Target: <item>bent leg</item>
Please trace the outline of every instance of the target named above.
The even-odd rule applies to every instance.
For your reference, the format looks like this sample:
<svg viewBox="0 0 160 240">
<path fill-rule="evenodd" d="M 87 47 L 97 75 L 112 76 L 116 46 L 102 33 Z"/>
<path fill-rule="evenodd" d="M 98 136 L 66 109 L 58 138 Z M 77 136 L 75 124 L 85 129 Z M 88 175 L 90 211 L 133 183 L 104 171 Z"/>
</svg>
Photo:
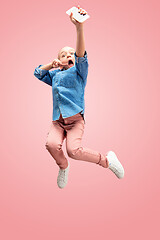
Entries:
<svg viewBox="0 0 160 240">
<path fill-rule="evenodd" d="M 108 167 L 108 161 L 105 155 L 102 154 L 94 150 L 84 147 L 81 146 L 81 142 L 84 131 L 84 121 L 85 120 L 81 119 L 77 121 L 76 121 L 71 129 L 67 130 L 66 141 L 66 148 L 68 156 L 75 159 L 80 160 L 86 161 L 98 164 L 106 168 Z"/>
<path fill-rule="evenodd" d="M 63 140 L 65 139 L 65 131 L 56 121 L 52 121 L 52 123 L 49 131 L 47 135 L 47 139 L 46 144 L 45 143 L 46 148 L 55 160 L 57 164 L 61 169 L 65 169 L 68 165 L 68 162 L 63 152 L 62 147 Z"/>
</svg>

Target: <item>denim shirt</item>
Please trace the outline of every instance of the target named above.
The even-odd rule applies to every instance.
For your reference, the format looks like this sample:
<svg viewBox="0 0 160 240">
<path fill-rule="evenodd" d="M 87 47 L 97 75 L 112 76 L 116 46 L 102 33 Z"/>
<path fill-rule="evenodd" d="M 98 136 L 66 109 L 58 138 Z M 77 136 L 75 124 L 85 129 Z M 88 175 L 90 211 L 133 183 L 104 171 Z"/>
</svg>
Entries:
<svg viewBox="0 0 160 240">
<path fill-rule="evenodd" d="M 85 107 L 85 102 L 84 97 L 86 84 L 87 82 L 88 68 L 89 64 L 88 63 L 87 53 L 86 50 L 83 57 L 77 57 L 76 52 L 74 53 L 75 59 L 75 65 L 72 67 L 66 70 L 62 69 L 62 70 L 58 69 L 52 70 L 54 71 L 40 69 L 41 65 L 35 68 L 34 75 L 35 76 L 40 80 L 49 85 L 52 86 L 53 107 L 52 120 L 54 121 L 59 119 L 61 113 L 63 118 L 71 117 L 72 116 L 80 112 L 82 115 L 85 123 L 84 115 Z"/>
</svg>

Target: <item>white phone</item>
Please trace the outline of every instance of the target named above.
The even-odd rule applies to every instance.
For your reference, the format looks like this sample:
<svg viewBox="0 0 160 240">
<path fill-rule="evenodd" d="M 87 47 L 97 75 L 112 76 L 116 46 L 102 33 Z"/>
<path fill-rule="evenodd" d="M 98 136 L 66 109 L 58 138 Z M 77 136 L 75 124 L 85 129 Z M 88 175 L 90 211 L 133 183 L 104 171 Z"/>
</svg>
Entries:
<svg viewBox="0 0 160 240">
<path fill-rule="evenodd" d="M 78 10 L 80 10 L 76 7 L 73 7 L 71 8 L 67 11 L 65 12 L 69 15 L 70 15 L 72 11 L 73 13 L 73 18 L 77 20 L 77 21 L 81 23 L 88 19 L 90 16 L 87 14 L 84 15 L 79 13 Z"/>
</svg>

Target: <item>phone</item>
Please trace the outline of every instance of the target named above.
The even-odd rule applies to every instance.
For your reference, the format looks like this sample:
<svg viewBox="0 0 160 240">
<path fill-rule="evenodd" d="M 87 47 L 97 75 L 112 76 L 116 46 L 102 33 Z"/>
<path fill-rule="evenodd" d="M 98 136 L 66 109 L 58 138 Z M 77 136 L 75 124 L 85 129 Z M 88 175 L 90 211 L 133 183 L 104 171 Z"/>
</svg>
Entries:
<svg viewBox="0 0 160 240">
<path fill-rule="evenodd" d="M 65 12 L 69 15 L 70 15 L 72 11 L 73 15 L 73 18 L 77 20 L 77 21 L 81 23 L 87 20 L 90 16 L 87 14 L 84 15 L 79 13 L 78 10 L 80 10 L 76 7 L 73 7 L 71 8 L 67 11 Z"/>
</svg>

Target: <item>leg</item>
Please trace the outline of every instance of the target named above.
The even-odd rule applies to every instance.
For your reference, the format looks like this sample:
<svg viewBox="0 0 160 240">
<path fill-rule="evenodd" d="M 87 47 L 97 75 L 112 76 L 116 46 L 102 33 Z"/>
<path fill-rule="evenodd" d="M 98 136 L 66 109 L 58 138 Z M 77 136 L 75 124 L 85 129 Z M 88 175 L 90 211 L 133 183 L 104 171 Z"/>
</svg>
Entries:
<svg viewBox="0 0 160 240">
<path fill-rule="evenodd" d="M 81 118 L 80 118 L 75 121 L 74 120 L 73 126 L 71 129 L 67 130 L 66 141 L 66 146 L 67 152 L 69 157 L 79 160 L 81 160 L 90 162 L 98 164 L 106 168 L 108 167 L 108 162 L 107 157 L 100 153 L 96 151 L 92 150 L 88 148 L 85 148 L 81 146 L 81 142 L 84 131 L 84 120 Z"/>
<path fill-rule="evenodd" d="M 57 121 L 52 121 L 52 123 L 50 129 L 48 133 L 47 140 L 46 145 L 45 143 L 46 148 L 55 160 L 57 164 L 61 169 L 65 169 L 68 165 L 68 162 L 62 150 L 62 145 L 63 141 L 65 138 L 65 130 L 59 125 Z"/>
</svg>

